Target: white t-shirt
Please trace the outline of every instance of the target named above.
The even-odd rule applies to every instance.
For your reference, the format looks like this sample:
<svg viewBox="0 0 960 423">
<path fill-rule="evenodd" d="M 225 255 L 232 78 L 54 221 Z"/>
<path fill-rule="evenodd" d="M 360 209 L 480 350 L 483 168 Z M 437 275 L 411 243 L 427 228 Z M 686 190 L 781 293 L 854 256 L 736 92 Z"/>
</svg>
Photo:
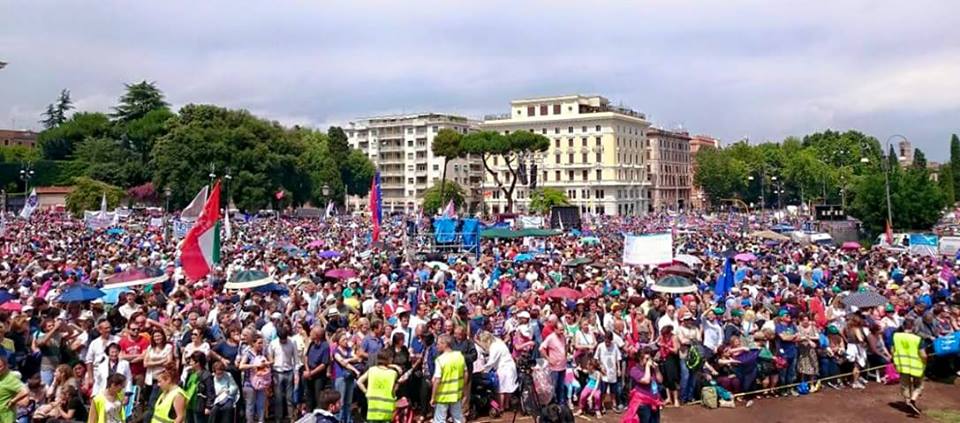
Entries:
<svg viewBox="0 0 960 423">
<path fill-rule="evenodd" d="M 619 375 L 617 371 L 617 365 L 621 359 L 621 354 L 620 349 L 612 343 L 608 348 L 605 342 L 598 345 L 594 356 L 599 362 L 604 371 L 603 377 L 602 378 L 604 382 L 611 383 L 617 382 Z"/>
</svg>

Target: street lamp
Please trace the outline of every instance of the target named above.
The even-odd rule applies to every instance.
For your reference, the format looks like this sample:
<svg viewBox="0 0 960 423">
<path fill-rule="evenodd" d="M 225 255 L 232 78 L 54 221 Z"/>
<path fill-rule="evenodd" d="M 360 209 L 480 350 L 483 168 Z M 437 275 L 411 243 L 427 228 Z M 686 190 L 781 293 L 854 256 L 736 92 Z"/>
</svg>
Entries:
<svg viewBox="0 0 960 423">
<path fill-rule="evenodd" d="M 322 187 L 322 193 L 324 197 L 328 197 L 330 194 L 330 189 L 329 185 L 325 184 Z"/>
<path fill-rule="evenodd" d="M 214 178 L 216 177 L 215 170 L 215 165 L 211 163 L 210 168 L 210 174 L 209 172 L 208 176 L 210 179 L 210 186 L 212 189 L 212 187 L 214 183 Z"/>
<path fill-rule="evenodd" d="M 35 174 L 34 170 L 28 167 L 20 169 L 20 178 L 24 183 L 24 189 L 25 195 L 29 195 L 29 182 Z"/>
</svg>

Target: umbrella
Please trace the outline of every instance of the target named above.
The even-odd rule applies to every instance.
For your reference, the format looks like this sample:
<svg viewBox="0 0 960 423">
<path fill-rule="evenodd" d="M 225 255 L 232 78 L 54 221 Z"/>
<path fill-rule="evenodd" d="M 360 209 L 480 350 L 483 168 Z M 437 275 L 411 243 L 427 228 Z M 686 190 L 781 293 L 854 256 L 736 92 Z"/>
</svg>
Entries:
<svg viewBox="0 0 960 423">
<path fill-rule="evenodd" d="M 268 284 L 273 282 L 273 278 L 269 276 L 266 272 L 259 270 L 247 270 L 236 273 L 224 286 L 225 289 L 239 289 L 254 288 Z"/>
<path fill-rule="evenodd" d="M 681 254 L 674 257 L 674 261 L 680 262 L 687 265 L 688 267 L 692 267 L 697 265 L 702 264 L 702 260 L 695 256 L 687 254 Z"/>
<path fill-rule="evenodd" d="M 762 231 L 753 232 L 750 236 L 768 240 L 779 241 L 786 241 L 790 239 L 789 237 L 770 230 L 764 230 Z"/>
<path fill-rule="evenodd" d="M 120 235 L 124 233 L 124 230 L 121 228 L 111 228 L 106 231 L 106 233 L 109 235 Z"/>
<path fill-rule="evenodd" d="M 0 290 L 0 304 L 7 302 L 13 299 L 13 295 L 7 290 Z"/>
<path fill-rule="evenodd" d="M 577 267 L 581 265 L 592 263 L 592 259 L 582 257 L 580 258 L 576 258 L 568 261 L 563 264 L 566 267 Z"/>
<path fill-rule="evenodd" d="M 584 295 L 581 292 L 568 287 L 557 287 L 546 291 L 545 293 L 548 298 L 559 299 L 571 299 L 575 300 L 580 298 Z"/>
<path fill-rule="evenodd" d="M 746 262 L 750 262 L 756 260 L 756 256 L 754 254 L 750 253 L 740 253 L 733 257 L 737 261 Z"/>
<path fill-rule="evenodd" d="M 590 236 L 592 237 L 584 237 L 579 240 L 579 244 L 586 246 L 597 245 L 601 244 L 599 238 Z"/>
<path fill-rule="evenodd" d="M 22 306 L 19 302 L 11 301 L 0 304 L 0 310 L 8 311 L 13 312 L 17 312 L 22 311 Z"/>
<path fill-rule="evenodd" d="M 859 250 L 861 247 L 859 243 L 854 241 L 847 241 L 849 242 L 844 242 L 841 247 L 841 249 L 845 250 L 854 251 Z"/>
<path fill-rule="evenodd" d="M 697 274 L 688 267 L 683 265 L 678 264 L 674 264 L 667 267 L 660 269 L 660 272 L 667 275 L 674 275 L 681 276 L 689 278 L 693 277 Z"/>
<path fill-rule="evenodd" d="M 270 283 L 256 287 L 252 289 L 253 292 L 266 293 L 278 293 L 282 294 L 290 292 L 289 291 L 286 286 L 279 284 L 275 282 L 270 282 Z"/>
<path fill-rule="evenodd" d="M 433 261 L 429 262 L 424 263 L 430 268 L 439 268 L 439 270 L 444 271 L 445 271 L 449 270 L 449 266 L 445 263 L 438 261 Z"/>
<path fill-rule="evenodd" d="M 326 259 L 337 258 L 341 256 L 339 252 L 331 250 L 324 250 L 319 253 L 319 257 Z"/>
<path fill-rule="evenodd" d="M 307 249 L 312 249 L 321 248 L 324 244 L 322 240 L 314 240 L 309 243 L 304 247 Z"/>
<path fill-rule="evenodd" d="M 841 301 L 844 305 L 851 307 L 863 308 L 867 308 L 881 306 L 888 303 L 888 299 L 878 293 L 871 291 L 866 291 L 860 292 L 853 293 L 843 298 Z"/>
<path fill-rule="evenodd" d="M 102 297 L 106 295 L 103 291 L 90 285 L 81 283 L 72 285 L 67 288 L 60 295 L 57 301 L 65 303 L 82 302 L 91 301 Z"/>
<path fill-rule="evenodd" d="M 357 272 L 351 269 L 341 268 L 339 269 L 333 269 L 326 272 L 325 275 L 327 277 L 337 279 L 344 279 L 348 278 L 357 277 Z"/>
<path fill-rule="evenodd" d="M 682 293 L 690 293 L 697 292 L 698 288 L 695 284 L 685 277 L 674 275 L 669 275 L 658 280 L 651 288 L 654 292 L 677 294 Z"/>
<path fill-rule="evenodd" d="M 130 268 L 122 272 L 110 276 L 104 284 L 104 288 L 116 288 L 129 287 L 159 283 L 163 283 L 168 277 L 158 268 L 146 267 L 144 268 Z"/>
<path fill-rule="evenodd" d="M 120 295 L 128 292 L 132 292 L 130 288 L 123 287 L 119 288 L 104 287 L 102 290 L 106 295 L 102 298 L 104 303 L 109 304 L 116 304 L 119 300 Z"/>
<path fill-rule="evenodd" d="M 522 254 L 518 254 L 514 257 L 514 261 L 517 263 L 522 263 L 528 261 L 530 261 L 534 259 L 534 255 L 527 253 L 520 253 Z"/>
</svg>

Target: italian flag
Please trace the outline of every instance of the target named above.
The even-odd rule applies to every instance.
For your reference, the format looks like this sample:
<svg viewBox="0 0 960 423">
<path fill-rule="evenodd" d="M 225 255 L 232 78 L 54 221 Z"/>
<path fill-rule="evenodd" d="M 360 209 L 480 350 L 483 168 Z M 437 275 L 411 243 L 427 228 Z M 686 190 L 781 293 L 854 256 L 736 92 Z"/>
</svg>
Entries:
<svg viewBox="0 0 960 423">
<path fill-rule="evenodd" d="M 220 182 L 217 181 L 205 203 L 203 210 L 192 227 L 187 234 L 181 247 L 181 262 L 184 272 L 189 280 L 198 280 L 208 275 L 216 264 L 220 262 L 220 232 L 221 218 L 219 206 L 220 202 Z"/>
</svg>

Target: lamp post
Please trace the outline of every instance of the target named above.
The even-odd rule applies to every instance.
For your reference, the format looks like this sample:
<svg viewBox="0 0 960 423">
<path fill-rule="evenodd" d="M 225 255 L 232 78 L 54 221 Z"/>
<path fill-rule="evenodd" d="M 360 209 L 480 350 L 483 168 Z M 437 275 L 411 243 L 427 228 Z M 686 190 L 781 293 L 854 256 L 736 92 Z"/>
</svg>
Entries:
<svg viewBox="0 0 960 423">
<path fill-rule="evenodd" d="M 25 196 L 29 194 L 29 181 L 33 177 L 35 173 L 33 169 L 29 167 L 25 167 L 20 170 L 20 178 L 24 183 L 24 190 Z"/>
<path fill-rule="evenodd" d="M 214 178 L 216 177 L 215 170 L 215 165 L 211 163 L 210 169 L 211 169 L 209 174 L 207 175 L 210 179 L 210 186 L 212 189 L 212 187 L 214 183 Z"/>
<path fill-rule="evenodd" d="M 782 209 L 782 186 L 778 176 L 772 176 L 771 179 L 776 185 L 775 190 L 776 195 L 777 193 L 777 199 L 778 209 Z"/>
</svg>

